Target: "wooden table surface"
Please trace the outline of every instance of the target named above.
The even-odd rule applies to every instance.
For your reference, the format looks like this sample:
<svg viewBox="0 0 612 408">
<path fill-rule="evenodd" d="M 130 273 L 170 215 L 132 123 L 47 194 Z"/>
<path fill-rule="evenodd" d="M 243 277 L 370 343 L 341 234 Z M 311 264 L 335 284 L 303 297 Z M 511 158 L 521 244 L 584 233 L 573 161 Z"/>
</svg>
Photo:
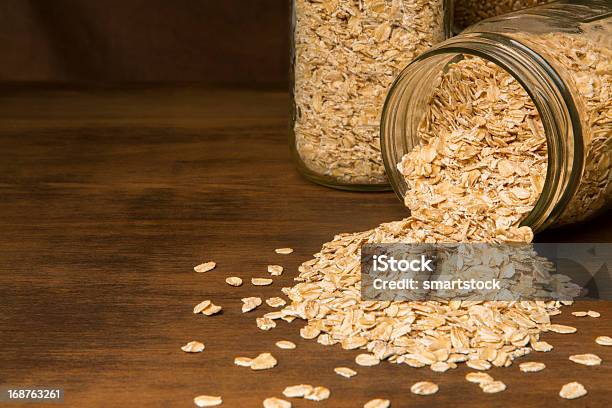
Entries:
<svg viewBox="0 0 612 408">
<path fill-rule="evenodd" d="M 223 395 L 225 407 L 260 407 L 264 397 L 279 396 L 286 385 L 305 383 L 330 387 L 331 399 L 320 403 L 294 399 L 294 407 L 361 407 L 369 398 L 391 398 L 394 407 L 468 406 L 473 407 L 518 406 L 600 407 L 612 401 L 612 350 L 593 343 L 597 335 L 612 335 L 612 305 L 606 302 L 574 305 L 554 320 L 578 327 L 577 335 L 545 334 L 544 339 L 556 346 L 554 352 L 533 354 L 530 360 L 546 362 L 547 370 L 525 375 L 515 366 L 489 371 L 508 384 L 506 392 L 490 396 L 464 380 L 465 366 L 444 374 L 385 363 L 370 368 L 358 367 L 359 375 L 348 380 L 333 373 L 334 366 L 353 366 L 356 353 L 299 338 L 300 322 L 282 323 L 267 333 L 256 328 L 254 318 L 271 309 L 265 305 L 245 316 L 240 311 L 242 296 L 279 296 L 281 287 L 291 285 L 298 266 L 336 233 L 362 230 L 405 216 L 405 209 L 392 193 L 353 193 L 332 190 L 305 182 L 294 170 L 287 147 L 287 95 L 280 92 L 199 89 L 191 87 L 137 87 L 88 89 L 3 85 L 0 94 L 0 385 L 13 387 L 54 386 L 65 388 L 65 407 L 189 407 L 197 394 Z M 539 241 L 612 242 L 612 221 L 609 213 L 583 226 L 540 234 Z M 270 287 L 230 287 L 223 282 L 226 276 L 266 276 L 266 264 L 283 264 L 287 271 Z M 258 373 L 233 365 L 234 356 L 252 356 L 271 351 L 279 361 L 277 368 Z M 566 401 L 556 396 L 562 384 L 579 379 L 590 393 L 577 401 Z M 429 398 L 410 394 L 410 384 L 424 379 L 438 382 L 441 391 Z M 567 361 L 570 354 L 595 352 L 605 360 L 602 366 L 588 367 Z M 193 306 L 206 298 L 224 307 L 223 313 L 213 317 L 192 314 Z M 184 354 L 179 347 L 193 339 L 205 342 L 206 350 L 200 354 Z M 574 318 L 568 311 L 591 308 L 602 312 L 602 318 Z M 215 259 L 218 268 L 207 274 L 193 273 L 194 264 Z M 279 350 L 273 344 L 282 338 L 298 343 L 295 350 Z M 291 256 L 276 255 L 273 248 L 284 246 L 296 248 Z"/>
</svg>

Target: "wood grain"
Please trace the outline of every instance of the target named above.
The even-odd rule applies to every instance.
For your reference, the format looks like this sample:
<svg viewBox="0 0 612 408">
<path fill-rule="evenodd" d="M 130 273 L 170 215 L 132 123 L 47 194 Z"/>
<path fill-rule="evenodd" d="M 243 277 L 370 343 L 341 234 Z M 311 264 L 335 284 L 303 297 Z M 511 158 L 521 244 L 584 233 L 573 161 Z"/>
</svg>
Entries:
<svg viewBox="0 0 612 408">
<path fill-rule="evenodd" d="M 291 285 L 298 266 L 336 233 L 361 230 L 407 215 L 393 193 L 355 193 L 336 191 L 308 183 L 295 172 L 287 146 L 287 97 L 286 93 L 212 90 L 167 87 L 143 88 L 58 89 L 6 86 L 0 90 L 0 302 L 0 384 L 14 386 L 56 386 L 66 388 L 66 407 L 125 407 L 130 406 L 189 407 L 197 394 L 223 395 L 226 407 L 258 407 L 266 396 L 280 396 L 284 386 L 302 383 L 326 385 L 333 393 L 326 402 L 294 401 L 294 407 L 358 407 L 375 396 L 392 399 L 393 407 L 470 406 L 474 407 L 603 406 L 611 400 L 612 350 L 593 343 L 597 335 L 612 335 L 612 304 L 603 302 L 573 306 L 555 321 L 574 324 L 580 331 L 575 335 L 547 334 L 543 337 L 555 346 L 555 351 L 526 358 L 547 363 L 544 372 L 523 375 L 516 366 L 490 371 L 509 386 L 503 394 L 486 395 L 464 379 L 465 366 L 443 374 L 389 364 L 357 369 L 359 375 L 349 380 L 334 374 L 334 366 L 352 366 L 356 353 L 299 339 L 300 322 L 283 323 L 269 333 L 258 330 L 253 319 L 258 313 L 240 314 L 241 296 L 277 296 L 281 287 Z M 612 241 L 612 224 L 608 213 L 593 222 L 571 229 L 550 231 L 538 237 L 539 241 Z M 224 283 L 225 276 L 265 276 L 268 263 L 284 264 L 286 271 L 271 287 L 230 287 Z M 280 362 L 276 369 L 256 373 L 231 364 L 236 355 L 252 356 L 270 350 Z M 587 398 L 564 402 L 556 395 L 563 383 L 579 379 L 589 390 Z M 440 393 L 426 398 L 409 394 L 411 383 L 431 379 L 440 385 Z M 222 314 L 211 318 L 191 313 L 193 305 L 210 298 L 225 308 Z M 587 367 L 568 362 L 569 354 L 595 352 L 605 360 L 601 367 Z M 181 352 L 179 347 L 193 339 L 206 343 L 204 353 L 192 355 Z M 212 273 L 194 274 L 192 266 L 212 258 L 219 264 Z M 602 312 L 602 318 L 573 318 L 568 311 L 590 308 Z M 297 342 L 297 350 L 278 350 L 273 343 L 281 338 Z M 291 246 L 296 252 L 287 256 L 274 254 L 274 247 Z"/>
</svg>

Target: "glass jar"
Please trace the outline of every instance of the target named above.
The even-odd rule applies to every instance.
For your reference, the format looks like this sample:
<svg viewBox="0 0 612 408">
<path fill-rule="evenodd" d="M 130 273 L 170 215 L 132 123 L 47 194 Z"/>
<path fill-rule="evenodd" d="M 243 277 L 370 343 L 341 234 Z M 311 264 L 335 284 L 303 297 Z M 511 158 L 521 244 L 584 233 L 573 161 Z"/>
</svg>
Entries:
<svg viewBox="0 0 612 408">
<path fill-rule="evenodd" d="M 450 35 L 450 0 L 292 0 L 291 101 L 292 99 L 290 145 L 299 171 L 309 180 L 331 187 L 353 190 L 389 190 L 389 185 L 380 151 L 380 115 L 387 90 L 396 76 L 414 57 Z"/>
<path fill-rule="evenodd" d="M 418 126 L 427 108 L 428 101 L 443 74 L 451 64 L 470 56 L 483 58 L 502 68 L 515 78 L 529 95 L 539 114 L 544 129 L 548 153 L 546 174 L 539 198 L 521 222 L 536 231 L 549 227 L 582 221 L 610 206 L 612 188 L 612 2 L 604 0 L 589 1 L 561 1 L 486 20 L 473 26 L 465 32 L 434 47 L 417 58 L 398 76 L 387 97 L 381 121 L 381 145 L 387 173 L 394 189 L 402 201 L 408 192 L 408 187 L 397 166 L 401 159 L 420 142 L 417 136 Z"/>
<path fill-rule="evenodd" d="M 467 27 L 485 19 L 524 9 L 553 1 L 554 0 L 454 0 L 454 13 L 453 18 L 454 30 L 458 33 Z"/>
</svg>

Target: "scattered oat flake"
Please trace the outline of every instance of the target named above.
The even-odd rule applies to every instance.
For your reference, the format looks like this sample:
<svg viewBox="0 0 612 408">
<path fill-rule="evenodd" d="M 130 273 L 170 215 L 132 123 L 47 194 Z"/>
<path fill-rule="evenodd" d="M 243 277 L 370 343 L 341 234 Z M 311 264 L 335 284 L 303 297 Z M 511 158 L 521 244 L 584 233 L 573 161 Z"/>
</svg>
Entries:
<svg viewBox="0 0 612 408">
<path fill-rule="evenodd" d="M 545 341 L 541 341 L 537 342 L 531 343 L 532 348 L 536 351 L 541 352 L 548 352 L 552 350 L 553 348 L 554 347 L 547 342 Z"/>
<path fill-rule="evenodd" d="M 262 299 L 258 297 L 246 297 L 248 298 L 243 298 L 241 299 L 243 303 L 242 308 L 242 313 L 246 313 L 253 310 L 262 304 Z"/>
<path fill-rule="evenodd" d="M 228 285 L 236 287 L 241 286 L 243 282 L 241 278 L 237 277 L 227 277 L 225 281 Z"/>
<path fill-rule="evenodd" d="M 201 395 L 194 398 L 194 402 L 196 406 L 201 407 L 211 407 L 218 406 L 222 404 L 222 398 L 219 396 L 215 396 Z"/>
<path fill-rule="evenodd" d="M 273 283 L 273 280 L 268 278 L 253 278 L 252 277 L 251 282 L 254 286 L 265 286 L 269 285 Z"/>
<path fill-rule="evenodd" d="M 452 363 L 442 362 L 438 361 L 430 365 L 430 369 L 435 372 L 445 372 L 450 369 L 452 368 L 456 368 L 456 364 Z"/>
<path fill-rule="evenodd" d="M 201 313 L 207 316 L 210 316 L 219 313 L 222 309 L 222 307 L 211 303 L 210 305 L 203 310 L 202 311 Z"/>
<path fill-rule="evenodd" d="M 274 297 L 267 299 L 266 302 L 268 305 L 268 306 L 276 308 L 279 307 L 284 306 L 286 303 L 287 302 L 283 299 L 279 297 Z"/>
<path fill-rule="evenodd" d="M 291 254 L 294 250 L 291 248 L 288 247 L 284 248 L 279 248 L 275 249 L 275 251 L 277 254 L 281 254 L 284 255 Z"/>
<path fill-rule="evenodd" d="M 552 331 L 557 333 L 566 334 L 574 333 L 578 330 L 574 327 L 565 325 L 557 324 L 552 324 L 546 327 L 549 329 L 547 330 Z"/>
<path fill-rule="evenodd" d="M 327 388 L 323 386 L 316 386 L 311 390 L 304 395 L 304 398 L 308 400 L 317 401 L 321 401 L 329 398 L 330 396 L 330 390 Z"/>
<path fill-rule="evenodd" d="M 271 319 L 264 317 L 260 317 L 262 318 L 256 318 L 256 323 L 258 328 L 265 331 L 271 330 L 271 329 L 276 327 L 276 323 Z"/>
<path fill-rule="evenodd" d="M 601 314 L 599 312 L 590 310 L 587 313 L 587 315 L 590 317 L 597 318 L 601 316 Z"/>
<path fill-rule="evenodd" d="M 479 385 L 483 391 L 483 392 L 488 393 L 497 393 L 505 390 L 506 386 L 503 382 L 499 381 L 491 381 L 493 382 L 481 383 Z"/>
<path fill-rule="evenodd" d="M 372 354 L 363 353 L 358 355 L 357 355 L 355 359 L 356 364 L 357 364 L 361 366 L 373 366 L 379 364 L 380 362 L 379 358 L 378 358 Z"/>
<path fill-rule="evenodd" d="M 209 261 L 211 262 L 206 262 L 198 265 L 194 267 L 194 271 L 198 273 L 202 273 L 207 272 L 215 268 L 217 264 L 213 261 Z"/>
<path fill-rule="evenodd" d="M 418 382 L 412 385 L 410 389 L 412 393 L 419 395 L 430 395 L 435 393 L 438 391 L 439 387 L 434 383 L 426 381 L 421 381 L 423 382 Z"/>
<path fill-rule="evenodd" d="M 587 312 L 585 311 L 574 311 L 576 312 L 571 312 L 571 314 L 578 317 L 582 317 L 587 316 Z"/>
<path fill-rule="evenodd" d="M 364 404 L 364 408 L 386 408 L 390 407 L 390 401 L 386 399 L 373 399 Z"/>
<path fill-rule="evenodd" d="M 246 357 L 235 357 L 234 360 L 234 364 L 243 367 L 250 367 L 252 364 L 253 359 Z"/>
<path fill-rule="evenodd" d="M 347 367 L 337 367 L 333 369 L 335 373 L 346 378 L 350 378 L 356 375 L 357 373 L 356 371 Z"/>
<path fill-rule="evenodd" d="M 262 353 L 252 360 L 250 367 L 253 370 L 263 370 L 272 368 L 277 365 L 277 360 L 269 353 Z"/>
<path fill-rule="evenodd" d="M 198 314 L 203 312 L 202 311 L 211 305 L 211 301 L 209 300 L 205 300 L 203 301 L 194 307 L 193 312 L 194 314 Z"/>
<path fill-rule="evenodd" d="M 291 402 L 281 399 L 274 397 L 270 397 L 272 398 L 268 398 L 263 401 L 263 407 L 266 408 L 291 408 L 292 406 Z"/>
<path fill-rule="evenodd" d="M 303 327 L 300 330 L 300 336 L 305 339 L 311 339 L 315 338 L 320 334 L 320 330 L 313 326 L 308 325 Z"/>
<path fill-rule="evenodd" d="M 568 399 L 575 399 L 583 396 L 587 394 L 587 391 L 581 383 L 576 382 L 572 382 L 564 385 L 563 386 L 558 394 L 563 398 Z"/>
<path fill-rule="evenodd" d="M 284 269 L 283 266 L 277 265 L 268 265 L 267 267 L 267 271 L 273 276 L 280 276 L 282 273 Z"/>
<path fill-rule="evenodd" d="M 192 341 L 181 347 L 181 350 L 188 353 L 197 353 L 201 352 L 205 349 L 205 345 L 203 343 L 196 341 Z"/>
<path fill-rule="evenodd" d="M 542 370 L 546 367 L 544 363 L 538 362 L 524 362 L 519 365 L 519 367 L 521 371 L 526 373 L 531 372 L 538 372 Z"/>
<path fill-rule="evenodd" d="M 296 347 L 295 343 L 291 342 L 292 341 L 280 340 L 282 341 L 278 341 L 274 344 L 279 348 L 284 349 L 295 349 Z"/>
<path fill-rule="evenodd" d="M 604 346 L 612 346 L 612 338 L 608 336 L 598 336 L 595 340 L 597 344 Z"/>
<path fill-rule="evenodd" d="M 570 360 L 576 363 L 588 366 L 591 366 L 600 365 L 602 361 L 602 359 L 598 356 L 594 354 L 581 354 L 579 355 L 573 355 L 569 357 L 569 361 Z"/>
<path fill-rule="evenodd" d="M 301 385 L 288 386 L 283 390 L 283 395 L 289 398 L 302 398 L 313 390 L 313 386 L 306 384 L 299 384 Z"/>
<path fill-rule="evenodd" d="M 493 377 L 486 373 L 478 372 L 473 372 L 466 374 L 466 376 L 465 377 L 467 381 L 474 383 L 480 384 L 492 382 L 494 381 Z"/>
</svg>

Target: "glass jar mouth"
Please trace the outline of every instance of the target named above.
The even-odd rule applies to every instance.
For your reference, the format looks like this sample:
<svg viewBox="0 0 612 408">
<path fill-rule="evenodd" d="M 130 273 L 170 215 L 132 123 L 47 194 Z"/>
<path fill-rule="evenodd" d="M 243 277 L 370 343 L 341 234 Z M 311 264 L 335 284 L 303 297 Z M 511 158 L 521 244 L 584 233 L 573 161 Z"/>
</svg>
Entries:
<svg viewBox="0 0 612 408">
<path fill-rule="evenodd" d="M 465 55 L 478 56 L 496 64 L 513 76 L 528 93 L 540 115 L 544 127 L 548 153 L 548 165 L 543 189 L 533 208 L 520 224 L 529 226 L 536 232 L 550 226 L 563 212 L 576 190 L 584 165 L 583 153 L 584 145 L 581 125 L 574 99 L 556 70 L 538 53 L 517 40 L 500 34 L 471 33 L 458 38 L 453 38 L 442 43 L 419 56 L 401 72 L 389 90 L 382 112 L 381 127 L 381 149 L 386 172 L 396 193 L 403 203 L 408 187 L 397 167 L 401 157 L 412 149 L 417 141 L 416 132 L 428 92 L 434 90 L 436 77 L 451 63 Z"/>
</svg>

